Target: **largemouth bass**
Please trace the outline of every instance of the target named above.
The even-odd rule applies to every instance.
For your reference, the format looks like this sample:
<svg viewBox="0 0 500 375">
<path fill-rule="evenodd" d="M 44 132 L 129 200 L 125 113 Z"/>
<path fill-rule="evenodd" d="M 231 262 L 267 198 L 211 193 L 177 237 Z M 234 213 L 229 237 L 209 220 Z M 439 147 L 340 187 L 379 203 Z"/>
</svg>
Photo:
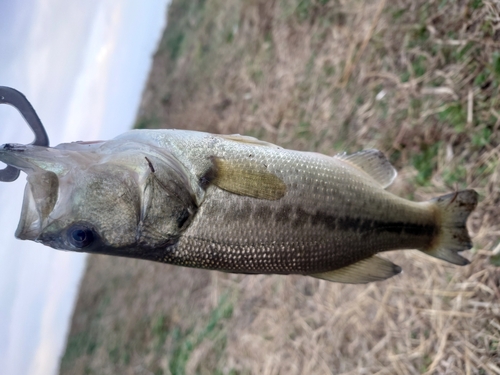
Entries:
<svg viewBox="0 0 500 375">
<path fill-rule="evenodd" d="M 360 283 L 386 279 L 400 272 L 400 267 L 375 255 L 381 252 L 399 249 L 418 249 L 432 256 L 460 266 L 469 262 L 457 253 L 473 246 L 466 228 L 467 217 L 477 204 L 477 192 L 464 190 L 419 203 L 403 199 L 384 190 L 396 179 L 396 170 L 379 150 L 366 150 L 350 155 L 325 156 L 321 154 L 288 150 L 250 137 L 235 135 L 224 136 L 192 131 L 168 130 L 134 130 L 109 141 L 68 143 L 52 148 L 29 145 L 4 145 L 0 150 L 0 160 L 22 170 L 28 175 L 21 217 L 15 237 L 25 240 L 32 240 L 57 249 L 131 257 L 184 266 L 239 273 L 302 274 L 337 282 Z"/>
</svg>

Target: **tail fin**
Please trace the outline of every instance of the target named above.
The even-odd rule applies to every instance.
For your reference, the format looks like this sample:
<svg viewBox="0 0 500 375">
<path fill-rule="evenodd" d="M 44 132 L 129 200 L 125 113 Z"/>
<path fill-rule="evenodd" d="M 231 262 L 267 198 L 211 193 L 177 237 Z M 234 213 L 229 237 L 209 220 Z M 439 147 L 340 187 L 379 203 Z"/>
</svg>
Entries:
<svg viewBox="0 0 500 375">
<path fill-rule="evenodd" d="M 478 194 L 473 190 L 465 190 L 434 198 L 430 202 L 436 205 L 437 217 L 440 227 L 440 232 L 429 248 L 420 250 L 431 256 L 444 260 L 457 265 L 464 265 L 469 264 L 469 261 L 458 254 L 458 252 L 472 248 L 472 243 L 466 227 L 466 222 L 469 215 L 477 206 Z"/>
</svg>

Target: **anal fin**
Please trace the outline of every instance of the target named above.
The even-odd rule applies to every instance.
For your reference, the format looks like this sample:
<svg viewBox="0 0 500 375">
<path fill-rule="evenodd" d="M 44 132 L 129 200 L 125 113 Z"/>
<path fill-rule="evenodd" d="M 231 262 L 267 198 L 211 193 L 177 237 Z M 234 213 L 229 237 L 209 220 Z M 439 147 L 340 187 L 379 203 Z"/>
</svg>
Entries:
<svg viewBox="0 0 500 375">
<path fill-rule="evenodd" d="M 384 259 L 374 256 L 336 270 L 321 273 L 311 274 L 309 276 L 334 282 L 354 284 L 361 284 L 376 281 L 384 280 L 402 272 L 402 268 Z"/>
<path fill-rule="evenodd" d="M 428 255 L 448 262 L 456 265 L 463 266 L 470 264 L 469 260 L 459 255 L 458 251 L 448 248 L 436 248 L 429 250 L 423 250 L 424 253 Z"/>
</svg>

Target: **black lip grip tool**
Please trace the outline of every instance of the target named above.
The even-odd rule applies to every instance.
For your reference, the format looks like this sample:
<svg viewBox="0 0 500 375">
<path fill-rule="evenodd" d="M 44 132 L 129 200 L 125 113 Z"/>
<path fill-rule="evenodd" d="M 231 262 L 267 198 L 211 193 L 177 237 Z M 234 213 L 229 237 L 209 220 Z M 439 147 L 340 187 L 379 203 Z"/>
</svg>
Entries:
<svg viewBox="0 0 500 375">
<path fill-rule="evenodd" d="M 0 104 L 7 104 L 12 106 L 18 110 L 25 120 L 35 135 L 35 140 L 30 144 L 34 145 L 48 147 L 49 145 L 49 138 L 42 123 L 31 104 L 22 93 L 12 88 L 4 86 L 0 86 Z M 5 168 L 0 170 L 0 181 L 7 182 L 15 181 L 19 176 L 21 170 L 9 165 Z M 8 145 L 4 145 L 3 147 L 8 147 Z"/>
</svg>

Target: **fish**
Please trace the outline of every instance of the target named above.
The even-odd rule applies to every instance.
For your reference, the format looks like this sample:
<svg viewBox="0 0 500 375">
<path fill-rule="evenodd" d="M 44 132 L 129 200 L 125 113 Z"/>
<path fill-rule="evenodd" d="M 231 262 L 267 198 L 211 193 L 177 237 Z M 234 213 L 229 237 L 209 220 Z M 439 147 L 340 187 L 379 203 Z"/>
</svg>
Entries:
<svg viewBox="0 0 500 375">
<path fill-rule="evenodd" d="M 301 274 L 335 282 L 356 284 L 384 280 L 401 272 L 402 268 L 378 255 L 389 250 L 417 249 L 430 256 L 461 266 L 470 262 L 458 253 L 473 247 L 466 225 L 468 217 L 478 204 L 478 194 L 472 189 L 454 192 L 423 202 L 414 202 L 400 197 L 386 190 L 396 178 L 397 172 L 382 152 L 372 149 L 329 156 L 319 153 L 294 151 L 244 135 L 219 135 L 195 131 L 165 129 L 161 130 L 133 130 L 107 141 L 63 143 L 55 147 L 9 144 L 0 147 L 0 160 L 25 172 L 27 179 L 20 219 L 15 235 L 18 239 L 34 241 L 55 249 L 135 258 L 183 266 L 245 274 Z"/>
</svg>

